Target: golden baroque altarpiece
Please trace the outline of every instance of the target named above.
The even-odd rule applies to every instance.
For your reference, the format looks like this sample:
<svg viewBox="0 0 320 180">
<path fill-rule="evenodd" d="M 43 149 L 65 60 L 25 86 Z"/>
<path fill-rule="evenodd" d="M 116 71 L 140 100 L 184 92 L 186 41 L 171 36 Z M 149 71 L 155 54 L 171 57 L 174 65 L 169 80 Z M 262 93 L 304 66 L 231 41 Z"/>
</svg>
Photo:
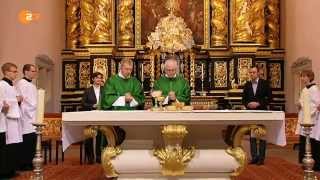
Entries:
<svg viewBox="0 0 320 180">
<path fill-rule="evenodd" d="M 63 65 L 63 91 L 61 101 L 62 111 L 73 111 L 79 108 L 83 90 L 90 85 L 90 75 L 95 71 L 99 71 L 107 78 L 118 72 L 119 61 L 123 58 L 131 58 L 134 62 L 134 74 L 141 82 L 148 97 L 154 81 L 163 73 L 163 61 L 168 54 L 174 54 L 179 60 L 179 70 L 190 83 L 192 94 L 192 104 L 204 109 L 221 108 L 241 108 L 241 88 L 248 78 L 248 69 L 253 65 L 259 65 L 263 70 L 262 77 L 270 81 L 273 92 L 273 100 L 269 108 L 276 110 L 284 110 L 284 50 L 280 48 L 280 0 L 141 0 L 66 0 L 66 48 L 62 51 Z M 170 45 L 171 39 L 162 34 L 163 31 L 171 31 L 173 40 L 179 36 L 188 37 L 192 46 L 184 49 L 178 45 L 185 43 L 183 39 L 177 39 L 176 45 Z M 160 40 L 168 44 L 168 48 L 154 48 Z M 177 20 L 178 25 L 181 20 L 182 26 L 175 27 L 172 20 Z M 161 38 L 168 38 L 159 40 L 157 32 L 160 32 Z M 148 46 L 149 41 L 153 39 L 153 44 Z"/>
</svg>

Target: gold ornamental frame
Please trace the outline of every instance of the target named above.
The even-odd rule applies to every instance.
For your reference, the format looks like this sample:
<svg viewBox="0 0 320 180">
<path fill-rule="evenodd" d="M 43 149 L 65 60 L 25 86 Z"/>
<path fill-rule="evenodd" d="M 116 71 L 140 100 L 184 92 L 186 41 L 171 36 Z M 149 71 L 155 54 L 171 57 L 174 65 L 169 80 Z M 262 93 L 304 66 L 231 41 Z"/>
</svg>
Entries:
<svg viewBox="0 0 320 180">
<path fill-rule="evenodd" d="M 141 0 L 135 0 L 135 22 L 134 26 L 135 30 L 135 48 L 138 50 L 143 50 L 145 49 L 145 45 L 141 44 L 141 30 L 142 32 L 141 23 L 141 10 L 142 12 L 141 4 Z M 204 16 L 204 20 L 203 24 L 204 28 L 203 36 L 204 38 L 204 42 L 202 45 L 198 45 L 202 48 L 200 49 L 209 49 L 210 47 L 210 0 L 203 0 L 204 5 L 203 10 Z"/>
</svg>

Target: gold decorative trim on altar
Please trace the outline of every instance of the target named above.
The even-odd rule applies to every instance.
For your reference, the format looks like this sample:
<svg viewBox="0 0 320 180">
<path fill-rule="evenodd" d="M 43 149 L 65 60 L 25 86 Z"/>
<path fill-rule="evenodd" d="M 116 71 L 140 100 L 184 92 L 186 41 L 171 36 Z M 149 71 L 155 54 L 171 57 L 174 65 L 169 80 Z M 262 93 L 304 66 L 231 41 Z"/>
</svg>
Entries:
<svg viewBox="0 0 320 180">
<path fill-rule="evenodd" d="M 107 78 L 108 80 L 108 72 L 107 59 L 105 58 L 95 58 L 94 61 L 93 72 L 99 72 L 103 74 L 103 76 L 104 82 Z"/>
<path fill-rule="evenodd" d="M 271 88 L 281 88 L 282 84 L 281 79 L 282 73 L 281 68 L 281 64 L 279 63 L 271 63 L 267 64 L 269 65 L 269 76 L 270 78 Z"/>
<path fill-rule="evenodd" d="M 133 13 L 134 1 L 132 0 L 121 0 L 119 3 L 118 7 L 119 27 L 119 46 L 124 47 L 132 47 L 134 44 L 134 32 L 133 34 L 134 26 L 134 16 L 133 18 L 134 11 Z"/>
<path fill-rule="evenodd" d="M 76 68 L 77 65 L 75 64 L 65 64 L 65 70 L 64 68 L 65 72 L 64 71 L 65 75 L 65 88 L 68 89 L 72 89 L 76 88 L 77 79 Z"/>
<path fill-rule="evenodd" d="M 90 86 L 90 62 L 80 62 L 79 65 L 79 88 L 86 88 Z"/>
<path fill-rule="evenodd" d="M 224 88 L 228 86 L 227 81 L 227 62 L 225 61 L 215 61 L 214 64 L 214 87 L 219 88 Z"/>
<path fill-rule="evenodd" d="M 244 85 L 249 78 L 249 69 L 251 68 L 252 64 L 252 58 L 239 58 L 238 61 L 238 84 L 240 85 Z"/>
</svg>

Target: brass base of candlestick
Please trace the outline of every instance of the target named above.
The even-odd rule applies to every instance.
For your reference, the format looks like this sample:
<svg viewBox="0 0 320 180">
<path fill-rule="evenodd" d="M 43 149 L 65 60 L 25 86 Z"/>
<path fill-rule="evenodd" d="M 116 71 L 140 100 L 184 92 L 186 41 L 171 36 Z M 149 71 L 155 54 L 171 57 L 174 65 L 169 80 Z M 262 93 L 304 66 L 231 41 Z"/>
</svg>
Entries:
<svg viewBox="0 0 320 180">
<path fill-rule="evenodd" d="M 303 126 L 303 131 L 306 137 L 305 150 L 305 157 L 303 158 L 304 176 L 304 180 L 317 180 L 317 178 L 313 170 L 314 160 L 313 161 L 311 150 L 310 135 L 312 131 L 312 126 L 313 128 L 314 124 L 301 124 L 302 128 Z"/>
<path fill-rule="evenodd" d="M 33 161 L 34 171 L 33 169 L 34 175 L 30 178 L 33 180 L 43 180 L 43 166 L 44 160 L 42 156 L 41 143 L 42 134 L 42 130 L 45 125 L 46 124 L 40 123 L 32 123 L 36 128 L 37 140 L 36 149 L 35 158 L 34 156 Z"/>
</svg>

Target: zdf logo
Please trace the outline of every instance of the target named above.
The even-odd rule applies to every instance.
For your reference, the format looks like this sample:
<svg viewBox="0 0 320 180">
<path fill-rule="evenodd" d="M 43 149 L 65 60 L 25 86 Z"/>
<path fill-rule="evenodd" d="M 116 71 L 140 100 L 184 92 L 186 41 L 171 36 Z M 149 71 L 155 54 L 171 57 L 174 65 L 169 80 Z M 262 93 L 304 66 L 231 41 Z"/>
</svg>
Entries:
<svg viewBox="0 0 320 180">
<path fill-rule="evenodd" d="M 24 10 L 20 11 L 20 12 L 18 16 L 19 20 L 22 24 L 29 24 L 33 21 L 35 21 L 39 20 L 40 16 L 40 13 L 35 13 L 29 10 Z"/>
</svg>

